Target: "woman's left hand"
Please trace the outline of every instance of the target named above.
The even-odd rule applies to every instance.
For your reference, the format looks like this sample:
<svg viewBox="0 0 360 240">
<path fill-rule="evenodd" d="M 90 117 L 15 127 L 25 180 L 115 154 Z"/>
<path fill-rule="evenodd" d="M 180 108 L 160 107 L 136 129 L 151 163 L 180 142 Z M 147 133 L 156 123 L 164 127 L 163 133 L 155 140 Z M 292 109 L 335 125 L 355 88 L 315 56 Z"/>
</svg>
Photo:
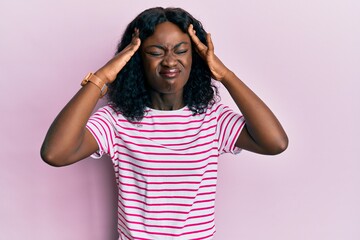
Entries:
<svg viewBox="0 0 360 240">
<path fill-rule="evenodd" d="M 208 47 L 203 43 L 200 40 L 196 35 L 196 31 L 193 29 L 193 25 L 191 23 L 188 28 L 188 32 L 195 46 L 196 51 L 197 51 L 202 58 L 208 65 L 209 68 L 211 72 L 212 78 L 221 82 L 225 77 L 227 74 L 231 72 L 221 61 L 214 53 L 214 47 L 213 43 L 211 39 L 210 33 L 207 33 L 207 34 L 206 38 Z"/>
</svg>

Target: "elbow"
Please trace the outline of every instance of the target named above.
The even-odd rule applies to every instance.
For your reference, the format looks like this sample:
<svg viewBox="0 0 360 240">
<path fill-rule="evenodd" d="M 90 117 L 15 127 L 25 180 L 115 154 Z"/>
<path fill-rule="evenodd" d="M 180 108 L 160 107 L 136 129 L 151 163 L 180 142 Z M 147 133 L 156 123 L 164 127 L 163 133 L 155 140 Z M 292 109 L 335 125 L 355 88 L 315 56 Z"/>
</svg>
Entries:
<svg viewBox="0 0 360 240">
<path fill-rule="evenodd" d="M 289 141 L 287 136 L 286 135 L 273 142 L 271 149 L 269 149 L 269 155 L 277 155 L 285 151 L 288 147 Z"/>
<path fill-rule="evenodd" d="M 66 162 L 60 158 L 56 156 L 56 154 L 50 151 L 47 151 L 45 147 L 44 146 L 41 148 L 40 155 L 41 157 L 44 162 L 51 166 L 56 167 L 60 167 L 68 165 L 68 164 L 64 163 Z"/>
<path fill-rule="evenodd" d="M 52 155 L 41 152 L 41 157 L 44 162 L 51 166 L 56 167 L 61 167 L 66 165 L 64 164 L 62 164 L 61 161 L 58 160 L 54 157 Z"/>
</svg>

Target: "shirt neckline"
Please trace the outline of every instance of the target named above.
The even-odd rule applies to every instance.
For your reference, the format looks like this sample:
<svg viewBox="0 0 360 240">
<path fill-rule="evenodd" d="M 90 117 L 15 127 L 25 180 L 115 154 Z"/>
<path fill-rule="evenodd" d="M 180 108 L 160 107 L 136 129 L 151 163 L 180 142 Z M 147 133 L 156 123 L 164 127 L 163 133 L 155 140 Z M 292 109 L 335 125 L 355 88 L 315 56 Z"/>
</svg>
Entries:
<svg viewBox="0 0 360 240">
<path fill-rule="evenodd" d="M 185 104 L 185 106 L 179 109 L 173 110 L 161 110 L 155 109 L 148 107 L 146 107 L 146 111 L 149 112 L 158 113 L 162 114 L 161 113 L 169 114 L 167 113 L 176 113 L 183 112 L 183 111 L 188 109 L 188 108 Z"/>
</svg>

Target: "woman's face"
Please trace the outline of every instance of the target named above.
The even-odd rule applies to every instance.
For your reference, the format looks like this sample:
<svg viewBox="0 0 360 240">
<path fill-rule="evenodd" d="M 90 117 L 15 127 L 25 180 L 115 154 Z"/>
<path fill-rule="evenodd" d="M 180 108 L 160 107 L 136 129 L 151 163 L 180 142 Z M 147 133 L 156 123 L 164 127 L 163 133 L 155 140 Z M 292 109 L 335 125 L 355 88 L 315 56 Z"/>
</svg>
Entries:
<svg viewBox="0 0 360 240">
<path fill-rule="evenodd" d="M 189 35 L 181 31 L 181 29 L 176 25 L 170 22 L 165 22 L 156 26 L 154 33 L 149 37 L 143 41 L 141 51 L 145 74 L 148 84 L 151 89 L 152 93 L 165 94 L 175 94 L 182 97 L 183 89 L 189 78 L 192 62 L 192 54 L 191 41 Z"/>
</svg>

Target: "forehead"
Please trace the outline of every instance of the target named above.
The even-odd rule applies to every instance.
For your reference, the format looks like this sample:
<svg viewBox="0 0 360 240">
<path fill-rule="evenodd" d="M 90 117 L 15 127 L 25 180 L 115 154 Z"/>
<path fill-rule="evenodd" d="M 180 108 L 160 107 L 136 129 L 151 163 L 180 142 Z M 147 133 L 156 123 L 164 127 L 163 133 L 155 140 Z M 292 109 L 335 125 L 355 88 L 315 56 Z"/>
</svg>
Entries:
<svg viewBox="0 0 360 240">
<path fill-rule="evenodd" d="M 158 24 L 155 28 L 155 29 L 154 33 L 143 42 L 144 46 L 154 44 L 159 44 L 165 46 L 172 46 L 177 44 L 181 42 L 186 42 L 190 43 L 190 39 L 188 34 L 183 32 L 178 26 L 170 22 L 165 22 Z"/>
</svg>

